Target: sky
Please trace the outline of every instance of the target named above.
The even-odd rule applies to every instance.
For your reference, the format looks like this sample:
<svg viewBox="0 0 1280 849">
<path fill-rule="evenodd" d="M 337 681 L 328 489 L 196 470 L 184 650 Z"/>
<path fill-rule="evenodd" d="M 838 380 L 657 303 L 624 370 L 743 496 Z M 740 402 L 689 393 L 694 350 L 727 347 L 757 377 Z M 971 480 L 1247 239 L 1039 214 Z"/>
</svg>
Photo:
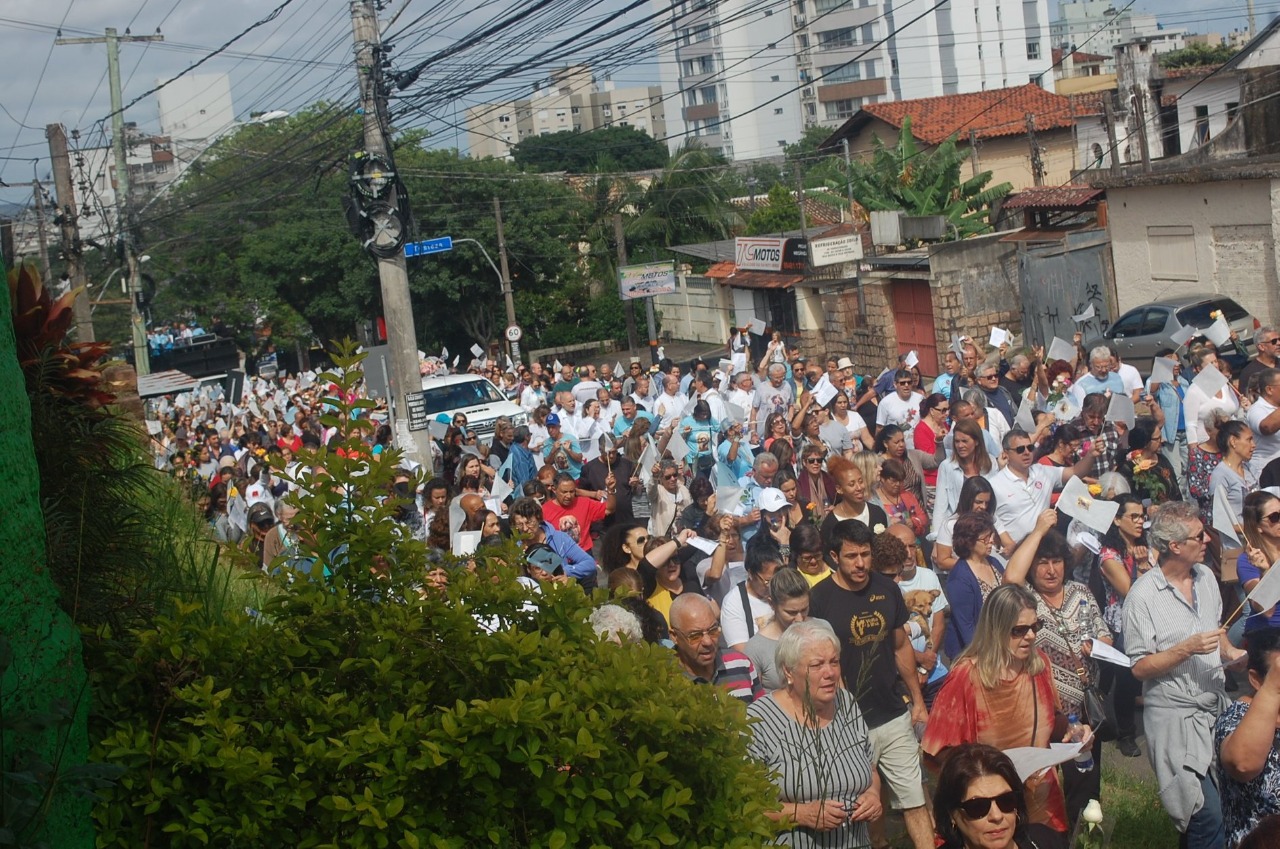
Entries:
<svg viewBox="0 0 1280 849">
<path fill-rule="evenodd" d="M 82 139 L 102 140 L 102 121 L 109 113 L 105 45 L 53 45 L 59 27 L 65 37 L 98 36 L 109 26 L 141 36 L 161 30 L 166 42 L 122 44 L 120 53 L 125 104 L 193 63 L 266 16 L 281 0 L 6 0 L 0 6 L 0 55 L 5 57 L 4 85 L 0 87 L 0 180 L 13 183 L 47 178 L 49 170 L 45 125 L 56 122 L 80 131 Z M 229 73 L 237 119 L 276 109 L 292 111 L 323 98 L 343 102 L 355 99 L 349 6 L 345 0 L 292 0 L 277 18 L 251 31 L 222 54 L 201 66 L 195 73 Z M 523 0 L 393 0 L 381 14 L 384 30 L 394 35 L 393 67 L 400 68 L 446 47 L 511 10 L 529 7 Z M 531 56 L 623 7 L 624 0 L 585 3 L 559 2 L 563 17 L 549 16 L 503 43 L 491 39 L 436 66 L 460 81 L 478 79 L 500 63 Z M 528 90 L 532 82 L 575 57 L 566 55 L 459 98 L 437 97 L 432 110 L 397 122 L 399 128 L 415 123 L 431 129 L 440 146 L 466 145 L 454 126 L 466 105 L 507 98 Z M 1135 9 L 1157 12 L 1166 25 L 1201 32 L 1224 32 L 1244 24 L 1245 0 L 1138 0 Z M 658 71 L 650 53 L 638 47 L 609 53 L 613 60 L 617 84 L 658 83 Z M 154 94 L 125 111 L 128 121 L 159 131 Z M 429 70 L 409 92 L 446 91 L 445 84 Z M 1259 26 L 1280 12 L 1280 0 L 1256 0 Z M 30 190 L 0 188 L 0 201 L 26 201 Z M 623 25 L 653 11 L 647 3 L 620 20 Z M 1051 0 L 1051 18 L 1056 16 L 1056 0 Z"/>
</svg>

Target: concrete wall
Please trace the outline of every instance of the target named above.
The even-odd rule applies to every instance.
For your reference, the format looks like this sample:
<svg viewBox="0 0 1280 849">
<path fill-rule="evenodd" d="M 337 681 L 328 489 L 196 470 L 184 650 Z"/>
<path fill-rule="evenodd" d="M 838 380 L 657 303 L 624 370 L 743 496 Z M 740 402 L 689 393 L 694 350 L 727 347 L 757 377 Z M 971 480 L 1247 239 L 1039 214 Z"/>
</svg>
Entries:
<svg viewBox="0 0 1280 849">
<path fill-rule="evenodd" d="M 1280 180 L 1259 179 L 1108 189 L 1109 222 L 1120 312 L 1147 301 L 1168 297 L 1218 292 L 1232 297 L 1266 324 L 1280 319 L 1280 306 L 1277 302 L 1276 233 L 1280 223 Z M 1169 248 L 1189 258 L 1185 266 L 1170 267 L 1167 262 Z"/>
<path fill-rule="evenodd" d="M 728 339 L 733 310 L 732 293 L 730 289 L 709 278 L 696 275 L 677 275 L 678 291 L 670 295 L 656 296 L 655 307 L 662 315 L 662 332 L 675 339 L 713 344 L 724 344 Z"/>
<path fill-rule="evenodd" d="M 954 335 L 966 335 L 978 342 L 980 351 L 985 354 L 991 351 L 986 345 L 992 326 L 998 326 L 1020 336 L 1023 332 L 1018 264 L 1016 244 L 1000 241 L 1004 233 L 934 246 L 930 254 L 931 284 L 938 353 L 943 358 Z M 929 372 L 928 367 L 922 363 L 921 368 Z"/>
</svg>

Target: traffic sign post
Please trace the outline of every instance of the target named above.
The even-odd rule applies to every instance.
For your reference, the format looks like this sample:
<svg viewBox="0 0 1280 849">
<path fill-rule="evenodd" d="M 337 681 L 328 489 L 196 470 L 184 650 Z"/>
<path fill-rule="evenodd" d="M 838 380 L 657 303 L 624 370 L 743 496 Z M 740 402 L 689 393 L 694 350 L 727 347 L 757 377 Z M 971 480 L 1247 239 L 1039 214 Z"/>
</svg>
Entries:
<svg viewBox="0 0 1280 849">
<path fill-rule="evenodd" d="M 520 361 L 520 349 L 519 344 L 523 335 L 523 331 L 518 325 L 512 324 L 506 328 L 505 337 L 510 344 L 511 352 L 511 358 L 514 363 Z"/>
<path fill-rule="evenodd" d="M 453 247 L 452 237 L 446 236 L 438 238 L 425 240 L 414 243 L 405 243 L 404 248 L 404 256 L 409 258 L 451 251 Z"/>
</svg>

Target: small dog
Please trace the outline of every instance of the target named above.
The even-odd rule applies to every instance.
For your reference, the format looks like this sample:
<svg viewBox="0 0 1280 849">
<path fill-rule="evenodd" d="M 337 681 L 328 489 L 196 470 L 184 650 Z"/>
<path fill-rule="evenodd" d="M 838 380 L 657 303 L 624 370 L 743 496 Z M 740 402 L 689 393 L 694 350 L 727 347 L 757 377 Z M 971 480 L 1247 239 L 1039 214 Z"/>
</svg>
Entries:
<svg viewBox="0 0 1280 849">
<path fill-rule="evenodd" d="M 909 612 L 909 633 L 916 633 L 916 628 L 922 640 L 924 649 L 937 649 L 930 642 L 931 629 L 930 627 L 933 603 L 941 593 L 937 590 L 911 590 L 904 593 L 904 600 Z M 926 682 L 930 674 L 928 670 L 918 667 L 918 671 L 922 685 Z M 918 641 L 917 650 L 922 650 Z"/>
</svg>

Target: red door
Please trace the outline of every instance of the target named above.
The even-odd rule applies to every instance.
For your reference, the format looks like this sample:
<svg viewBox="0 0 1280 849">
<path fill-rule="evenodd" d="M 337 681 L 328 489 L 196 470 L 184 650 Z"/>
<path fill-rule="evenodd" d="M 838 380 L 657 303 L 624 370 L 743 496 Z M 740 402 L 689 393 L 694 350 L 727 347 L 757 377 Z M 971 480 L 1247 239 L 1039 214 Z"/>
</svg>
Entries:
<svg viewBox="0 0 1280 849">
<path fill-rule="evenodd" d="M 937 375 L 940 371 L 930 288 L 927 281 L 910 280 L 892 282 L 890 299 L 895 321 L 899 355 L 914 350 L 918 353 L 920 373 L 930 376 Z"/>
</svg>

